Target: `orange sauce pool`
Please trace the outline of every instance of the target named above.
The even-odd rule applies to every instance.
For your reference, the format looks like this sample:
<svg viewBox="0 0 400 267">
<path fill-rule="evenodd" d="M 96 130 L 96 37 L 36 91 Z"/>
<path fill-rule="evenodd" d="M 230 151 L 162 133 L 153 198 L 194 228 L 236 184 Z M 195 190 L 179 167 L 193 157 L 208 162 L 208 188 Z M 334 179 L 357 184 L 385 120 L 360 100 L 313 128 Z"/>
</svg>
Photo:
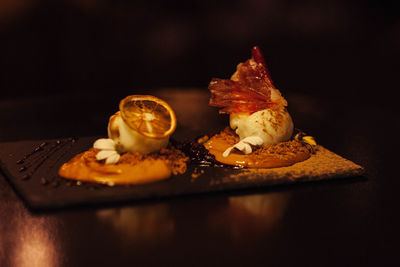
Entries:
<svg viewBox="0 0 400 267">
<path fill-rule="evenodd" d="M 209 140 L 204 145 L 210 154 L 214 155 L 216 160 L 224 164 L 252 168 L 272 168 L 289 166 L 305 160 L 309 158 L 310 154 L 309 150 L 300 143 L 296 141 L 289 141 L 258 149 L 247 155 L 241 152 L 234 150 L 226 157 L 223 156 L 223 152 L 237 142 L 239 139 L 233 136 L 224 131 L 219 134 L 215 135 Z"/>
<path fill-rule="evenodd" d="M 111 186 L 114 185 L 139 184 L 154 182 L 170 178 L 172 173 L 176 174 L 184 172 L 186 169 L 185 157 L 177 159 L 182 165 L 180 170 L 178 170 L 171 168 L 171 158 L 165 157 L 143 156 L 135 157 L 126 154 L 122 156 L 119 163 L 115 164 L 105 164 L 96 160 L 95 156 L 98 151 L 94 149 L 89 150 L 77 155 L 67 163 L 63 164 L 59 170 L 59 175 L 65 178 L 87 182 L 92 182 L 106 184 Z M 177 165 L 175 161 L 174 166 Z"/>
</svg>

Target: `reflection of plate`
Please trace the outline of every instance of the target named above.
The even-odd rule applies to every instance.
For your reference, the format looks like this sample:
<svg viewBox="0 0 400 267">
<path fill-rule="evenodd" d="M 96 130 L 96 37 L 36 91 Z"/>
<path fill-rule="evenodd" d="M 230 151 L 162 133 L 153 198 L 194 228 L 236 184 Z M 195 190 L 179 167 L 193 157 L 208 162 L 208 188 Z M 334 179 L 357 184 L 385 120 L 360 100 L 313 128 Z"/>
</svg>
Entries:
<svg viewBox="0 0 400 267">
<path fill-rule="evenodd" d="M 48 144 L 26 160 L 24 164 L 16 163 L 41 145 L 45 141 L 24 141 L 0 144 L 0 157 L 2 170 L 19 195 L 31 207 L 37 209 L 66 207 L 67 206 L 119 202 L 135 200 L 155 199 L 165 197 L 239 189 L 260 187 L 280 184 L 355 176 L 362 174 L 363 168 L 321 147 L 319 151 L 308 160 L 290 167 L 274 169 L 242 170 L 236 170 L 229 168 L 200 167 L 189 164 L 187 172 L 183 175 L 175 176 L 168 180 L 144 185 L 110 187 L 99 185 L 77 183 L 62 179 L 57 174 L 58 167 L 78 153 L 88 149 L 96 138 L 92 137 L 75 140 L 47 140 Z M 200 174 L 199 178 L 192 174 Z"/>
</svg>

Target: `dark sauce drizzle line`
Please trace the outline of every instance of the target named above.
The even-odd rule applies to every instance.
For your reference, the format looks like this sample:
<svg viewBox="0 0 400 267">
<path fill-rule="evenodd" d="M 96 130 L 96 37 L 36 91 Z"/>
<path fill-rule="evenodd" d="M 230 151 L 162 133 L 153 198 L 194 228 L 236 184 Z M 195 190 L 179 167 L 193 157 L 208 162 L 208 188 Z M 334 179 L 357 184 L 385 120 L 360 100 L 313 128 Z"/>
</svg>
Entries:
<svg viewBox="0 0 400 267">
<path fill-rule="evenodd" d="M 57 140 L 55 144 L 54 144 L 46 151 L 42 151 L 47 153 L 44 156 L 43 153 L 37 154 L 36 153 L 36 157 L 32 157 L 32 159 L 28 161 L 26 159 L 24 162 L 25 164 L 19 168 L 19 172 L 23 172 L 29 169 L 30 167 L 35 166 L 39 163 L 43 161 L 43 160 L 48 154 L 52 154 L 53 150 L 55 150 L 58 146 L 62 144 L 62 142 L 61 140 Z M 41 151 L 43 150 L 39 150 L 37 151 Z M 37 149 L 36 147 L 35 150 Z M 20 162 L 19 160 L 18 162 Z"/>
<path fill-rule="evenodd" d="M 57 140 L 55 144 L 49 148 L 47 152 L 48 154 L 44 156 L 40 155 L 39 151 L 43 151 L 47 143 L 44 142 L 41 144 L 31 152 L 26 155 L 21 159 L 17 161 L 17 164 L 21 164 L 25 162 L 29 158 L 33 160 L 30 163 L 29 167 L 33 165 L 35 161 L 38 165 L 35 165 L 33 170 L 23 176 L 21 180 L 28 180 L 34 173 L 49 157 L 53 155 L 68 143 L 70 144 L 52 163 L 49 167 L 47 174 L 51 174 L 53 169 L 57 164 L 69 151 L 73 146 L 78 139 L 79 138 L 69 138 L 64 142 Z M 60 176 L 56 174 L 49 179 L 43 176 L 39 180 L 42 185 L 45 186 L 49 184 L 53 187 L 58 187 L 61 183 L 65 182 L 68 187 L 75 186 L 73 185 L 79 186 L 83 185 L 90 190 L 95 190 L 103 187 L 107 187 L 106 185 L 87 183 L 79 181 L 75 182 L 61 178 Z M 25 166 L 25 168 L 20 170 L 21 173 L 27 170 L 28 166 Z M 30 157 L 37 153 L 36 157 Z M 39 158 L 41 161 L 37 162 Z"/>
<path fill-rule="evenodd" d="M 66 142 L 62 142 L 61 140 L 57 140 L 54 145 L 50 147 L 46 154 L 42 156 L 40 156 L 27 164 L 23 166 L 19 169 L 19 172 L 23 172 L 27 170 L 32 167 L 34 167 L 28 173 L 22 176 L 22 179 L 25 180 L 29 179 L 37 170 L 47 159 L 58 151 L 63 147 L 69 142 L 73 140 L 68 139 Z M 25 162 L 29 157 L 36 153 L 40 151 L 43 151 L 44 146 L 45 146 L 43 142 L 41 145 L 40 145 L 31 152 L 27 154 L 21 159 L 17 161 L 17 164 L 21 164 Z"/>
<path fill-rule="evenodd" d="M 47 142 L 43 142 L 32 151 L 28 153 L 21 159 L 16 162 L 17 164 L 21 164 L 25 163 L 25 162 L 27 159 L 41 151 L 43 151 L 44 147 L 48 144 Z"/>
<path fill-rule="evenodd" d="M 75 143 L 76 142 L 78 138 L 68 138 L 67 141 L 69 141 L 69 146 L 59 155 L 58 156 L 49 167 L 47 173 L 51 175 L 52 171 L 57 164 L 69 151 Z M 41 177 L 40 182 L 42 183 L 40 184 L 46 185 L 50 182 L 53 187 L 57 187 L 59 184 L 60 183 L 59 180 L 63 181 L 60 178 L 57 174 L 51 177 L 51 179 L 46 179 L 45 177 Z"/>
<path fill-rule="evenodd" d="M 25 171 L 37 162 L 41 161 L 43 157 L 43 153 L 45 153 L 45 149 L 35 149 L 37 152 L 31 155 L 29 158 L 22 160 L 22 164 L 20 159 L 17 164 L 21 166 L 19 168 L 18 170 L 19 172 L 23 172 Z M 49 151 L 54 148 L 52 147 L 51 147 L 47 150 Z M 42 153 L 37 153 L 40 151 Z"/>
<path fill-rule="evenodd" d="M 49 184 L 53 187 L 57 187 L 61 184 L 64 184 L 69 187 L 76 186 L 82 186 L 90 190 L 95 190 L 106 187 L 110 187 L 109 186 L 101 184 L 89 182 L 75 181 L 63 178 L 57 174 L 56 174 L 51 177 L 51 179 L 46 179 L 45 177 L 41 177 L 40 179 L 40 183 L 45 186 Z M 71 149 L 73 145 L 78 139 L 79 138 L 70 138 L 67 140 L 71 142 L 69 147 L 55 159 L 51 165 L 50 165 L 47 174 L 51 174 L 53 169 L 62 158 L 68 153 L 69 149 Z"/>
</svg>

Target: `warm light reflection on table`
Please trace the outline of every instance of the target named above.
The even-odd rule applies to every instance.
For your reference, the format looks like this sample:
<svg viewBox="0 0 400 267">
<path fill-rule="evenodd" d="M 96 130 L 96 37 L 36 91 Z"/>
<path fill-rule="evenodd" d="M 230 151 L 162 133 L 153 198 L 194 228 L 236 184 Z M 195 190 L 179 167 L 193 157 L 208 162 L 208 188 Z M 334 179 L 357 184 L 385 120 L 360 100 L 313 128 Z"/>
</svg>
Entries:
<svg viewBox="0 0 400 267">
<path fill-rule="evenodd" d="M 22 267 L 54 267 L 59 265 L 61 254 L 60 243 L 56 241 L 58 237 L 56 232 L 57 222 L 54 218 L 46 216 L 33 216 L 29 211 L 25 209 L 21 202 L 20 209 L 8 210 L 1 210 L 0 213 L 7 213 L 9 217 L 13 219 L 12 221 L 5 221 L 2 215 L 3 220 L 0 224 L 0 238 L 4 243 L 8 244 L 7 250 L 0 252 L 0 258 L 4 258 L 8 262 L 9 266 Z"/>
<path fill-rule="evenodd" d="M 154 240 L 161 240 L 170 238 L 174 234 L 175 224 L 168 205 L 166 204 L 155 204 L 150 207 L 146 206 L 128 207 L 116 209 L 105 209 L 95 212 L 100 220 L 110 223 L 114 230 L 125 235 L 127 238 L 136 242 L 144 242 Z"/>
<path fill-rule="evenodd" d="M 274 230 L 280 223 L 284 215 L 290 198 L 290 194 L 274 193 L 261 195 L 233 196 L 221 202 L 216 201 L 214 209 L 208 209 L 206 222 L 208 227 L 214 229 L 216 234 L 219 234 L 231 236 L 233 240 L 251 238 L 252 234 L 259 234 L 261 230 L 265 235 Z M 126 238 L 135 243 L 148 243 L 154 240 L 160 241 L 170 239 L 182 229 L 177 229 L 177 220 L 181 220 L 184 214 L 174 214 L 172 204 L 165 203 L 146 206 L 128 207 L 116 209 L 103 209 L 96 212 L 98 218 L 103 221 L 109 223 L 112 228 L 119 233 L 123 233 Z M 188 214 L 185 216 L 196 216 L 200 221 L 204 211 L 199 210 L 197 214 Z"/>
<path fill-rule="evenodd" d="M 233 196 L 228 198 L 228 206 L 215 213 L 210 217 L 208 222 L 210 226 L 218 231 L 226 232 L 234 240 L 239 240 L 243 241 L 247 238 L 251 239 L 253 235 L 259 235 L 261 232 L 266 235 L 273 231 L 280 223 L 285 213 L 290 197 L 289 193 L 284 194 L 280 193 L 271 193 L 267 194 L 242 196 Z"/>
</svg>

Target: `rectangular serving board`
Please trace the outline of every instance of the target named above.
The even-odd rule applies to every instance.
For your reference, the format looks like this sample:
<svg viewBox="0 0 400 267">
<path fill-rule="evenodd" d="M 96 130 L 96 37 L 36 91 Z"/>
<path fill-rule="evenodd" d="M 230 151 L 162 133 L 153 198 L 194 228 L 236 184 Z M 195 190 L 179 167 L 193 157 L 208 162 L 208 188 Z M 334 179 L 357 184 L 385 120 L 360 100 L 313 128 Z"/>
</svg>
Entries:
<svg viewBox="0 0 400 267">
<path fill-rule="evenodd" d="M 362 167 L 320 146 L 310 159 L 289 167 L 270 169 L 238 169 L 215 167 L 203 167 L 189 163 L 187 171 L 181 175 L 174 175 L 169 179 L 157 182 L 139 185 L 121 186 L 111 186 L 82 183 L 61 178 L 57 173 L 60 166 L 76 155 L 90 148 L 97 137 L 85 137 L 77 139 L 47 140 L 23 141 L 0 143 L 0 163 L 2 173 L 20 197 L 28 207 L 35 210 L 56 209 L 75 206 L 81 206 L 116 203 L 131 203 L 135 201 L 165 198 L 171 197 L 204 193 L 266 187 L 281 184 L 287 184 L 300 182 L 352 177 L 362 175 L 364 171 Z M 32 155 L 32 152 L 44 142 L 48 144 Z M 30 154 L 23 164 L 19 161 Z"/>
</svg>

